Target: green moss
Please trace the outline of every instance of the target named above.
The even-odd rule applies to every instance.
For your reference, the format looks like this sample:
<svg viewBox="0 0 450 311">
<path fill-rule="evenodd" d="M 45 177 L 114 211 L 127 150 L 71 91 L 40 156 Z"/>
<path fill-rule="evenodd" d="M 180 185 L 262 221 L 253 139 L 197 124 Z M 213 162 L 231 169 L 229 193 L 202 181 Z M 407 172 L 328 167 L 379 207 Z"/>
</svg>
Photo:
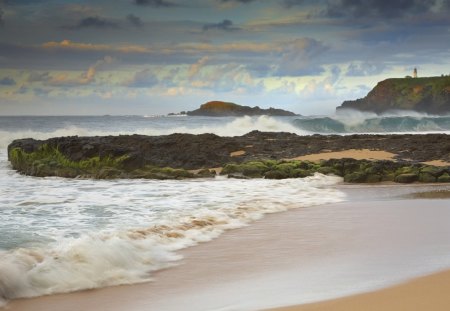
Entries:
<svg viewBox="0 0 450 311">
<path fill-rule="evenodd" d="M 404 173 L 406 174 L 401 174 L 395 177 L 395 181 L 399 183 L 411 183 L 417 181 L 418 181 L 419 177 L 417 174 L 411 173 Z"/>
<path fill-rule="evenodd" d="M 34 176 L 48 176 L 75 177 L 80 175 L 91 176 L 103 176 L 103 174 L 98 175 L 100 170 L 106 168 L 114 168 L 118 170 L 122 168 L 122 163 L 128 156 L 123 156 L 115 158 L 109 157 L 94 157 L 79 161 L 73 161 L 69 159 L 57 149 L 46 144 L 44 144 L 36 151 L 28 153 L 19 148 L 12 149 L 9 154 L 9 158 L 14 169 L 26 174 Z"/>
<path fill-rule="evenodd" d="M 438 177 L 438 182 L 446 183 L 450 182 L 450 175 L 447 173 L 446 173 L 442 174 L 442 175 Z"/>
<path fill-rule="evenodd" d="M 432 183 L 436 182 L 436 177 L 433 175 L 427 172 L 420 172 L 418 180 L 421 182 L 428 183 Z"/>
<path fill-rule="evenodd" d="M 250 161 L 240 164 L 227 164 L 223 169 L 221 174 L 225 175 L 234 174 L 241 174 L 244 176 L 255 178 L 259 177 L 263 177 L 265 172 L 269 171 L 270 167 L 263 161 Z M 272 165 L 274 163 L 269 163 Z"/>
</svg>

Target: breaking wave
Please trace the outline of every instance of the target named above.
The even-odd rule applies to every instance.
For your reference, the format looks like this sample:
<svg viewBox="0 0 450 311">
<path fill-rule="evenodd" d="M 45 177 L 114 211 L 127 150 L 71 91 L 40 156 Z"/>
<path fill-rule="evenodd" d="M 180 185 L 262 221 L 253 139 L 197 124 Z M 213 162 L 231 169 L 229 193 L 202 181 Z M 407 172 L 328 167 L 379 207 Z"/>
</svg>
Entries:
<svg viewBox="0 0 450 311">
<path fill-rule="evenodd" d="M 303 131 L 316 133 L 329 134 L 373 133 L 446 133 L 450 132 L 450 115 L 446 116 L 436 116 L 423 114 L 412 112 L 394 112 L 382 115 L 377 115 L 373 113 L 367 113 L 347 110 L 343 113 L 331 116 L 315 117 L 307 117 L 299 118 L 293 121 L 294 125 Z"/>
<path fill-rule="evenodd" d="M 196 244 L 214 239 L 226 230 L 242 227 L 268 213 L 273 213 L 295 208 L 342 201 L 344 194 L 330 186 L 340 181 L 340 178 L 316 174 L 310 178 L 285 180 L 230 180 L 223 178 L 212 180 L 182 181 L 165 181 L 121 180 L 113 181 L 68 180 L 57 178 L 33 179 L 17 176 L 17 181 L 6 188 L 13 195 L 18 182 L 25 183 L 29 193 L 23 196 L 16 190 L 17 197 L 10 197 L 8 202 L 16 208 L 4 209 L 3 228 L 21 227 L 20 234 L 24 236 L 19 246 L 0 244 L 0 305 L 10 298 L 29 297 L 123 284 L 139 283 L 151 280 L 152 272 L 172 265 L 182 257 L 176 251 Z M 55 188 L 63 189 L 62 193 L 56 194 Z"/>
</svg>

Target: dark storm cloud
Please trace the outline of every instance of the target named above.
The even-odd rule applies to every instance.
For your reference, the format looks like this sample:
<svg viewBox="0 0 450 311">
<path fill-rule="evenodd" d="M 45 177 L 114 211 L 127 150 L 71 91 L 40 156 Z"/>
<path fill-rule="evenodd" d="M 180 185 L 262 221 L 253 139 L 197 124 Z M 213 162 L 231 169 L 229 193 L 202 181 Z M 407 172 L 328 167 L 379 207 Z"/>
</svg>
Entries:
<svg viewBox="0 0 450 311">
<path fill-rule="evenodd" d="M 132 14 L 128 14 L 130 15 L 127 15 L 126 20 L 132 25 L 138 28 L 139 28 L 143 26 L 143 22 L 142 21 L 139 17 Z"/>
<path fill-rule="evenodd" d="M 14 5 L 33 5 L 40 4 L 51 1 L 49 0 L 4 0 L 4 3 L 11 6 Z"/>
<path fill-rule="evenodd" d="M 410 14 L 422 14 L 430 11 L 432 7 L 436 4 L 437 0 L 392 0 L 388 1 L 384 0 L 330 0 L 326 9 L 326 15 L 333 18 L 346 17 L 360 18 L 371 17 L 392 18 L 399 17 Z"/>
<path fill-rule="evenodd" d="M 133 0 L 133 3 L 137 5 L 144 6 L 148 6 L 157 8 L 166 7 L 174 7 L 178 6 L 178 4 L 171 2 L 163 0 Z"/>
<path fill-rule="evenodd" d="M 233 27 L 233 22 L 230 20 L 226 19 L 221 22 L 218 23 L 206 24 L 203 26 L 203 30 L 206 31 L 213 29 L 221 30 L 226 31 L 233 31 L 241 29 L 237 27 Z"/>
<path fill-rule="evenodd" d="M 71 26 L 65 26 L 62 28 L 75 30 L 77 29 L 90 28 L 97 28 L 101 29 L 110 28 L 117 28 L 120 26 L 115 22 L 113 22 L 102 18 L 98 16 L 91 16 L 81 19 L 78 23 L 78 24 Z"/>
<path fill-rule="evenodd" d="M 233 2 L 236 3 L 243 3 L 245 4 L 257 1 L 258 0 L 219 0 L 220 2 L 225 3 Z"/>
<path fill-rule="evenodd" d="M 2 8 L 0 8 L 0 27 L 4 25 L 3 14 L 4 14 Z"/>
<path fill-rule="evenodd" d="M 16 81 L 12 78 L 8 77 L 3 77 L 5 78 L 0 79 L 0 86 L 12 86 L 16 85 Z"/>
</svg>

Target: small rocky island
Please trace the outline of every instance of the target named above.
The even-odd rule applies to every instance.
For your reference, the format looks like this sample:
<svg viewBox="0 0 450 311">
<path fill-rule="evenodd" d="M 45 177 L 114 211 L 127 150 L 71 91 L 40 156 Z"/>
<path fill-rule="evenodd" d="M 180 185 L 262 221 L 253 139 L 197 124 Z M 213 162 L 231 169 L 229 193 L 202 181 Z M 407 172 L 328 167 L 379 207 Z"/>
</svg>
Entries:
<svg viewBox="0 0 450 311">
<path fill-rule="evenodd" d="M 292 112 L 281 109 L 271 108 L 267 109 L 263 109 L 257 106 L 255 107 L 244 106 L 229 102 L 217 101 L 210 101 L 200 106 L 200 108 L 192 111 L 188 111 L 186 115 L 193 116 L 208 116 L 215 117 L 238 116 L 258 116 L 262 115 L 275 116 L 295 116 L 296 114 Z"/>
<path fill-rule="evenodd" d="M 397 110 L 407 110 L 439 115 L 450 113 L 450 76 L 443 76 L 439 77 L 427 77 L 419 78 L 415 77 L 397 78 L 387 79 L 378 83 L 364 98 L 346 101 L 340 106 L 336 110 L 351 109 L 373 112 L 380 114 L 388 111 Z"/>
<path fill-rule="evenodd" d="M 224 175 L 235 178 L 266 178 L 273 179 L 296 178 L 310 176 L 317 172 L 342 176 L 346 182 L 372 182 L 391 181 L 404 183 L 415 182 L 450 182 L 450 135 L 440 134 L 414 135 L 371 135 L 325 136 L 321 135 L 301 136 L 289 133 L 270 133 L 254 131 L 242 136 L 223 137 L 212 134 L 175 134 L 160 136 L 126 135 L 116 136 L 77 137 L 59 137 L 46 140 L 24 139 L 15 140 L 8 147 L 8 157 L 14 169 L 23 174 L 40 177 L 51 176 L 104 179 L 121 178 L 174 179 L 205 177 L 214 177 L 217 171 Z M 360 160 L 349 158 L 333 158 L 317 161 L 301 160 L 299 156 L 349 150 L 375 150 L 388 152 L 393 157 L 388 160 Z"/>
</svg>

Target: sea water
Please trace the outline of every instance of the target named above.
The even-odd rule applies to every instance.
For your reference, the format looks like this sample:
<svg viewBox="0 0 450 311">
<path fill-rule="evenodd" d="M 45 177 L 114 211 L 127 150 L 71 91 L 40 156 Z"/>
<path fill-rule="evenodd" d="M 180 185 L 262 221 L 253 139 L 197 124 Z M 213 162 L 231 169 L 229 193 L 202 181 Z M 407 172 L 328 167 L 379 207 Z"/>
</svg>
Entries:
<svg viewBox="0 0 450 311">
<path fill-rule="evenodd" d="M 227 136 L 242 135 L 252 130 L 293 132 L 302 135 L 332 131 L 334 133 L 368 132 L 366 124 L 383 124 L 382 119 L 394 116 L 356 115 L 351 121 L 338 116 L 330 118 L 345 125 L 343 130 L 330 128 L 323 117 L 253 117 L 231 118 L 122 116 L 72 117 L 0 117 L 0 305 L 9 299 L 28 297 L 122 284 L 129 284 L 150 281 L 153 272 L 173 265 L 180 259 L 179 250 L 217 237 L 224 231 L 245 226 L 269 213 L 346 200 L 345 194 L 334 186 L 341 178 L 319 175 L 303 179 L 279 180 L 238 180 L 221 177 L 209 179 L 161 181 L 147 180 L 87 180 L 56 178 L 38 178 L 20 175 L 11 169 L 7 157 L 6 147 L 13 139 L 29 137 L 43 140 L 50 137 L 76 135 L 80 136 L 134 134 L 158 135 L 176 133 L 213 133 Z M 407 132 L 448 132 L 450 128 L 448 118 L 414 115 L 394 117 L 418 122 L 404 121 L 411 126 L 400 129 Z M 384 129 L 380 125 L 372 129 L 378 132 L 390 132 L 392 127 Z"/>
</svg>

